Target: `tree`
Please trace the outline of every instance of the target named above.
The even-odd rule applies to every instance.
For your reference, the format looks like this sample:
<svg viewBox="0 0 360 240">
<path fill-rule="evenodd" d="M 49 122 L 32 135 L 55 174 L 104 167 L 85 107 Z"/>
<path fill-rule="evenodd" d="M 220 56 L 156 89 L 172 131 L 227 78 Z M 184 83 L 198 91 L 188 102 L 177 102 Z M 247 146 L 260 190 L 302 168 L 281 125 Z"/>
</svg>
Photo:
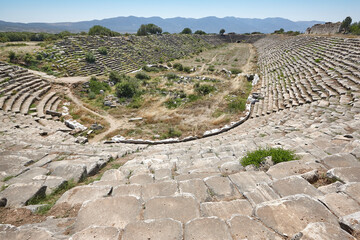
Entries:
<svg viewBox="0 0 360 240">
<path fill-rule="evenodd" d="M 221 29 L 219 32 L 220 35 L 224 35 L 225 31 L 225 29 Z"/>
<path fill-rule="evenodd" d="M 351 23 L 352 23 L 352 18 L 348 16 L 349 17 L 346 17 L 343 21 L 341 25 L 341 29 L 342 29 L 346 32 L 344 33 L 349 32 Z"/>
<path fill-rule="evenodd" d="M 142 24 L 138 30 L 137 33 L 138 36 L 145 36 L 149 34 L 158 34 L 162 33 L 162 28 L 154 24 Z"/>
<path fill-rule="evenodd" d="M 121 34 L 113 31 L 112 31 L 109 29 L 105 27 L 98 25 L 94 25 L 96 26 L 91 27 L 89 30 L 88 34 L 91 35 L 96 35 L 109 36 L 113 37 L 114 36 L 118 36 Z"/>
<path fill-rule="evenodd" d="M 192 34 L 192 30 L 189 28 L 184 28 L 181 33 L 182 34 Z"/>
<path fill-rule="evenodd" d="M 202 35 L 206 35 L 206 32 L 205 32 L 201 30 L 197 30 L 197 32 L 196 30 L 194 34 Z"/>
</svg>

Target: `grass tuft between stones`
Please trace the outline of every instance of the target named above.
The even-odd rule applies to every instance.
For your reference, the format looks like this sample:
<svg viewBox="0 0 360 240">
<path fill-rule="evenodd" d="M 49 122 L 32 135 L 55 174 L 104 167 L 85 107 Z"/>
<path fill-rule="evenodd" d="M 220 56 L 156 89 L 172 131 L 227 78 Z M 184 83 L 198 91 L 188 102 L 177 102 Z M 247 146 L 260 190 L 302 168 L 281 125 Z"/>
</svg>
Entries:
<svg viewBox="0 0 360 240">
<path fill-rule="evenodd" d="M 291 150 L 287 150 L 280 148 L 267 148 L 263 149 L 261 148 L 259 149 L 251 152 L 247 152 L 247 153 L 240 161 L 241 165 L 245 167 L 245 166 L 253 164 L 257 167 L 259 167 L 266 157 L 271 156 L 274 163 L 275 164 L 282 162 L 290 161 L 300 159 L 298 158 L 300 157 L 295 155 L 295 151 Z"/>
</svg>

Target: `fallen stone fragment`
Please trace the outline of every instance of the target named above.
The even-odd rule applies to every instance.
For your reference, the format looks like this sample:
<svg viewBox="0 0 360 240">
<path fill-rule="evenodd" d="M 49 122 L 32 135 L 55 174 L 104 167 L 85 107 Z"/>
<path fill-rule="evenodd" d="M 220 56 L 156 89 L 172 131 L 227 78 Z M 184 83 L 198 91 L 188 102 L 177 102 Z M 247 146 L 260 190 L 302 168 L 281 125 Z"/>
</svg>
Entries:
<svg viewBox="0 0 360 240">
<path fill-rule="evenodd" d="M 348 215 L 345 216 L 340 219 L 340 223 L 343 229 L 345 229 L 349 232 L 350 232 L 354 235 L 355 235 L 359 236 L 360 232 L 360 211 L 352 214 Z"/>
<path fill-rule="evenodd" d="M 198 218 L 190 221 L 186 223 L 185 227 L 184 236 L 184 240 L 207 240 L 211 239 L 212 240 L 233 240 L 230 233 L 229 228 L 225 222 L 220 219 L 216 217 L 210 217 L 208 218 Z"/>
<path fill-rule="evenodd" d="M 123 235 L 121 240 L 133 240 L 146 239 L 169 240 L 182 240 L 183 230 L 181 222 L 170 219 L 160 219 L 156 220 L 149 220 L 141 221 L 130 223 L 125 227 Z"/>
</svg>

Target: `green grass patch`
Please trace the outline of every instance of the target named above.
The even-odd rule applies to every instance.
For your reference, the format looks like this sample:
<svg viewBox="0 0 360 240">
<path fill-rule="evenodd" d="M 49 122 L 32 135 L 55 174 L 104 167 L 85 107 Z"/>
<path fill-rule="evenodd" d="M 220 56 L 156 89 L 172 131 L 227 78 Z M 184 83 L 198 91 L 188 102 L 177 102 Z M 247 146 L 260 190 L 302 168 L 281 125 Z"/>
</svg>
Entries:
<svg viewBox="0 0 360 240">
<path fill-rule="evenodd" d="M 253 164 L 257 167 L 259 167 L 266 157 L 271 156 L 274 163 L 275 164 L 282 162 L 290 161 L 299 159 L 299 157 L 295 155 L 295 152 L 291 150 L 287 150 L 280 148 L 268 148 L 264 149 L 260 148 L 260 149 L 250 152 L 247 152 L 246 156 L 245 156 L 240 160 L 241 166 L 245 166 Z"/>
<path fill-rule="evenodd" d="M 13 178 L 15 177 L 13 176 L 8 176 L 4 178 L 3 181 L 4 182 L 8 181 Z"/>
</svg>

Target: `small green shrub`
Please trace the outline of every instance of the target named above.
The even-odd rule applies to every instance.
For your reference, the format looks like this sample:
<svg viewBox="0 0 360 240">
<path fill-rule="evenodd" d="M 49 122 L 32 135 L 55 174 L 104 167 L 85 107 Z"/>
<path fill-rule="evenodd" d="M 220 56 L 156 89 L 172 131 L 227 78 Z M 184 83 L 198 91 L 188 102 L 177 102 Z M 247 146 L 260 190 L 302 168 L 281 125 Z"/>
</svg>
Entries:
<svg viewBox="0 0 360 240">
<path fill-rule="evenodd" d="M 215 71 L 215 67 L 212 65 L 211 64 L 208 68 L 208 71 L 212 71 L 211 72 Z"/>
<path fill-rule="evenodd" d="M 184 68 L 183 66 L 183 71 L 187 73 L 190 73 L 191 72 L 191 68 L 187 66 L 185 66 Z"/>
<path fill-rule="evenodd" d="M 235 113 L 244 111 L 246 107 L 246 103 L 247 99 L 242 99 L 244 98 L 237 97 L 237 98 L 232 100 L 232 101 L 228 103 L 228 108 L 231 113 Z"/>
<path fill-rule="evenodd" d="M 242 70 L 234 68 L 229 70 L 231 71 L 231 73 L 236 75 L 243 72 L 242 71 Z"/>
<path fill-rule="evenodd" d="M 290 150 L 286 150 L 281 148 L 269 148 L 263 149 L 259 149 L 251 152 L 247 152 L 246 156 L 245 156 L 240 160 L 241 166 L 245 166 L 253 164 L 257 167 L 259 167 L 266 157 L 271 156 L 274 163 L 275 164 L 282 162 L 290 161 L 299 159 L 299 157 L 295 155 L 294 151 Z"/>
<path fill-rule="evenodd" d="M 138 92 L 138 84 L 134 81 L 123 81 L 125 82 L 121 82 L 116 85 L 116 95 L 120 98 L 131 98 L 137 94 Z"/>
<path fill-rule="evenodd" d="M 149 80 L 152 78 L 150 76 L 143 72 L 138 72 L 135 76 L 135 78 L 142 80 Z"/>
<path fill-rule="evenodd" d="M 320 58 L 318 58 L 314 60 L 316 63 L 319 63 L 323 60 Z"/>
<path fill-rule="evenodd" d="M 88 98 L 91 99 L 91 100 L 96 98 L 96 94 L 94 92 L 90 91 L 88 95 Z"/>
<path fill-rule="evenodd" d="M 162 134 L 160 138 L 163 139 L 170 138 L 174 138 L 179 137 L 183 134 L 182 133 L 181 131 L 174 128 L 170 127 L 167 132 Z"/>
<path fill-rule="evenodd" d="M 165 75 L 168 80 L 171 80 L 176 79 L 179 77 L 174 73 L 169 73 Z"/>
<path fill-rule="evenodd" d="M 199 94 L 204 96 L 207 95 L 212 92 L 216 90 L 216 88 L 214 86 L 206 84 L 202 84 L 204 85 L 198 85 L 200 86 L 196 85 L 195 87 L 195 91 Z"/>
<path fill-rule="evenodd" d="M 107 49 L 106 47 L 99 47 L 98 50 L 99 53 L 103 55 L 107 55 L 108 54 Z"/>
<path fill-rule="evenodd" d="M 179 71 L 183 71 L 183 65 L 179 63 L 174 63 L 173 66 L 173 68 L 177 69 Z"/>
<path fill-rule="evenodd" d="M 85 54 L 85 60 L 89 63 L 94 63 L 95 61 L 96 60 L 94 55 L 92 54 L 94 53 L 88 52 Z"/>
<path fill-rule="evenodd" d="M 90 92 L 93 92 L 95 94 L 99 94 L 100 92 L 100 90 L 106 91 L 107 90 L 109 91 L 111 89 L 109 85 L 108 84 L 104 82 L 98 81 L 96 77 L 92 77 L 90 80 L 89 84 Z"/>
<path fill-rule="evenodd" d="M 17 58 L 17 56 L 15 52 L 14 51 L 10 51 L 8 55 L 10 63 L 11 62 L 15 62 L 15 61 Z"/>
</svg>

